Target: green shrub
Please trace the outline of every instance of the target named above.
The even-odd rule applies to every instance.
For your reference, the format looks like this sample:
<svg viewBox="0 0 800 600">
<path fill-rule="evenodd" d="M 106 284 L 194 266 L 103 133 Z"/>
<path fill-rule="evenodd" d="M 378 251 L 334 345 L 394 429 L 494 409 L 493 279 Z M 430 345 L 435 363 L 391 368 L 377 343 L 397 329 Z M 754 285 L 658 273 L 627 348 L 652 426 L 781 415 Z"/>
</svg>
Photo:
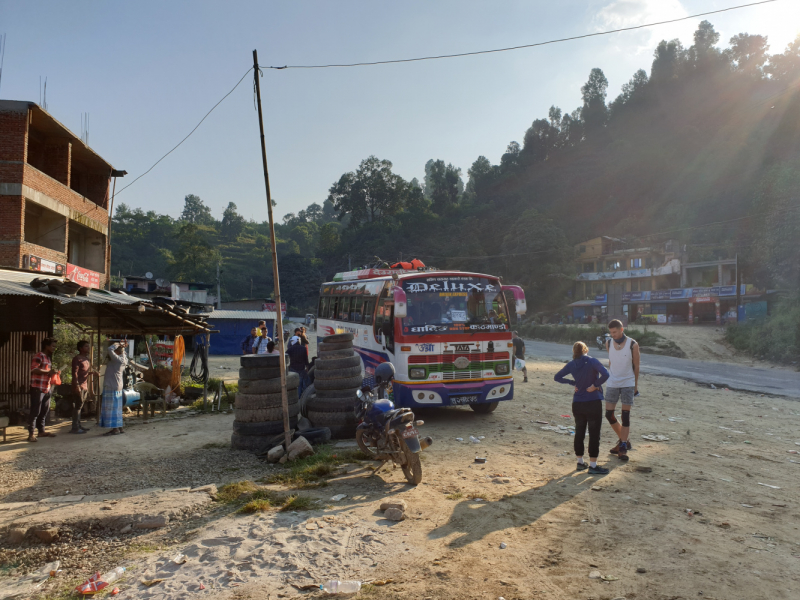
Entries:
<svg viewBox="0 0 800 600">
<path fill-rule="evenodd" d="M 761 321 L 729 325 L 726 330 L 726 340 L 736 349 L 747 353 L 755 357 L 781 363 L 791 363 L 800 361 L 800 294 L 778 302 L 773 308 L 771 316 Z"/>
</svg>

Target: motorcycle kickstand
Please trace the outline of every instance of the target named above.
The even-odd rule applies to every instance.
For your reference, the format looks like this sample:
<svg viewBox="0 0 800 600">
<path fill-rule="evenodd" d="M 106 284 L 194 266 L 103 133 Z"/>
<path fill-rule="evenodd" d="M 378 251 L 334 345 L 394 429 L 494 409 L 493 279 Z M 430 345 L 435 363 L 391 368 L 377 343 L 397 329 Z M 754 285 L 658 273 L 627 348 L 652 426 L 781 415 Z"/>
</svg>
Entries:
<svg viewBox="0 0 800 600">
<path fill-rule="evenodd" d="M 381 464 L 374 470 L 372 474 L 375 475 L 382 469 L 384 468 L 389 461 L 390 460 L 383 460 Z"/>
</svg>

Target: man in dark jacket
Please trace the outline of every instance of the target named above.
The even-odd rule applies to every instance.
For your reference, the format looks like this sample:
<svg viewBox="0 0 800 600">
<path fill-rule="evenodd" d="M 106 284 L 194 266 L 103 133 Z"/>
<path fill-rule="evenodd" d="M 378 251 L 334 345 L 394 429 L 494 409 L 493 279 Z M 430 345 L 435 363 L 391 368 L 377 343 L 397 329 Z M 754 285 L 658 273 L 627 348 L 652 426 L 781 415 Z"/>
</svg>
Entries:
<svg viewBox="0 0 800 600">
<path fill-rule="evenodd" d="M 286 353 L 289 358 L 289 370 L 298 374 L 300 378 L 300 384 L 298 387 L 298 395 L 301 396 L 308 383 L 307 371 L 309 366 L 308 348 L 299 342 L 288 347 Z"/>
</svg>

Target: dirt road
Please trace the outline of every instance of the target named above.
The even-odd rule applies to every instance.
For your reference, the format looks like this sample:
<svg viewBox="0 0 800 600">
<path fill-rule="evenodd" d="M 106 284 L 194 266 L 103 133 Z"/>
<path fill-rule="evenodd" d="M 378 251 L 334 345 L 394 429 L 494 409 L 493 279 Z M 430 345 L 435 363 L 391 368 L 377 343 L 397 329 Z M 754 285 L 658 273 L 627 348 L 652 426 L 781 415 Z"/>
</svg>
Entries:
<svg viewBox="0 0 800 600">
<path fill-rule="evenodd" d="M 126 555 L 136 573 L 166 579 L 145 593 L 135 579 L 123 585 L 123 596 L 172 599 L 195 597 L 200 581 L 206 585 L 205 597 L 226 600 L 301 596 L 291 584 L 318 584 L 325 578 L 393 579 L 395 583 L 362 591 L 365 598 L 554 598 L 639 598 L 794 599 L 800 586 L 800 545 L 798 404 L 793 400 L 703 388 L 684 380 L 644 374 L 634 413 L 631 460 L 626 465 L 605 454 L 614 441 L 608 426 L 603 429 L 601 460 L 613 469 L 603 478 L 575 472 L 571 435 L 541 429 L 541 422 L 569 427 L 570 389 L 552 382 L 552 375 L 563 363 L 529 360 L 530 384 L 517 383 L 515 399 L 483 417 L 466 408 L 423 410 L 423 432 L 436 440 L 423 454 L 424 483 L 416 488 L 408 487 L 399 469 L 374 476 L 357 464 L 324 489 L 299 492 L 320 500 L 320 508 L 307 513 L 225 517 L 194 530 L 189 541 L 162 543 L 161 550 Z M 0 454 L 0 472 L 15 472 L 5 499 L 64 492 L 85 493 L 96 487 L 101 474 L 93 469 L 88 480 L 81 476 L 82 464 L 102 468 L 106 490 L 114 490 L 129 478 L 138 486 L 187 485 L 257 477 L 271 468 L 242 453 L 202 445 L 229 438 L 231 416 L 223 415 L 132 427 L 124 437 L 98 438 L 90 434 L 72 442 L 61 436 L 29 446 L 15 438 Z M 404 498 L 409 504 L 408 519 L 397 524 L 384 520 L 377 509 L 383 498 Z M 175 551 L 185 551 L 190 560 L 180 569 L 168 563 Z M 648 433 L 667 435 L 670 441 L 658 443 L 640 439 Z M 479 445 L 455 440 L 483 436 Z M 329 527 L 306 528 L 329 517 Z M 25 477 L 23 489 L 13 489 L 13 481 Z M 342 502 L 329 501 L 337 493 L 348 494 Z M 609 581 L 588 577 L 596 569 Z M 487 464 L 474 464 L 475 456 L 487 457 Z M 172 458 L 177 466 L 164 472 Z"/>
</svg>

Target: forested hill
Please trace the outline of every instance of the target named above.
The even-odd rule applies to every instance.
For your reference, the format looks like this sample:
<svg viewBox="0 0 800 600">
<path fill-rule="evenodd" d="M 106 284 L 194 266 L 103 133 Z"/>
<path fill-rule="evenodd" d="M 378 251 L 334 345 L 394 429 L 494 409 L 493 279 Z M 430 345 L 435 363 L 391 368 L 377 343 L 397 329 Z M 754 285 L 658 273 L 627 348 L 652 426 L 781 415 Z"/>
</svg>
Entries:
<svg viewBox="0 0 800 600">
<path fill-rule="evenodd" d="M 723 48 L 712 24 L 703 21 L 694 35 L 694 44 L 686 49 L 676 40 L 659 43 L 649 73 L 640 69 L 610 102 L 602 68 L 593 69 L 581 91 L 582 104 L 570 113 L 553 106 L 547 115 L 533 121 L 519 143 L 513 140 L 497 166 L 479 156 L 467 171 L 434 158 L 426 163 L 424 181 L 406 181 L 394 173 L 389 160 L 370 157 L 332 185 L 324 202 L 285 217 L 277 232 L 283 286 L 290 303 L 300 309 L 314 304 L 318 283 L 352 262 L 354 269 L 378 256 L 390 261 L 417 256 L 430 265 L 488 272 L 525 286 L 535 311 L 564 304 L 573 273 L 572 244 L 600 235 L 614 235 L 637 247 L 675 239 L 687 245 L 692 260 L 739 254 L 749 279 L 773 287 L 800 288 L 800 252 L 796 243 L 800 223 L 800 36 L 783 52 L 769 54 L 768 40 L 760 35 L 738 34 Z M 245 223 L 232 203 L 221 221 L 214 220 L 198 197 L 188 196 L 183 217 L 177 220 L 120 206 L 113 223 L 113 273 L 158 271 L 174 278 L 211 279 L 218 259 L 222 262 L 224 297 L 241 297 L 256 296 L 270 295 L 271 275 L 265 224 Z"/>
</svg>

